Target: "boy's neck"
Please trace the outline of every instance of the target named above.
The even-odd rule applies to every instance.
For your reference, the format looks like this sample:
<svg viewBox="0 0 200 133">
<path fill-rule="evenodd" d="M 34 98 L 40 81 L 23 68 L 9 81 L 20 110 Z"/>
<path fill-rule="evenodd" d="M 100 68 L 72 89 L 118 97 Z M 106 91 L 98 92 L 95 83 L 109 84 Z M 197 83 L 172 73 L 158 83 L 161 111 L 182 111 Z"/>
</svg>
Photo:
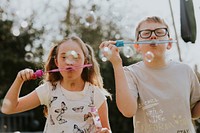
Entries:
<svg viewBox="0 0 200 133">
<path fill-rule="evenodd" d="M 162 68 L 167 66 L 168 64 L 166 60 L 164 59 L 160 60 L 153 60 L 152 62 L 148 62 L 144 60 L 144 63 L 147 67 L 157 69 L 158 68 Z"/>
</svg>

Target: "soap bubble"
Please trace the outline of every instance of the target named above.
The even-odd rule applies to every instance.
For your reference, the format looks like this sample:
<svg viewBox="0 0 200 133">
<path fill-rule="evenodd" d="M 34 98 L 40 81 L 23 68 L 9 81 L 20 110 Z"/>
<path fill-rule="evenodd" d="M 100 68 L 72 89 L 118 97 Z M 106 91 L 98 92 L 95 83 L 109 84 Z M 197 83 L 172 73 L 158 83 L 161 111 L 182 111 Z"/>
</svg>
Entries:
<svg viewBox="0 0 200 133">
<path fill-rule="evenodd" d="M 95 23 L 96 23 L 96 16 L 94 12 L 92 11 L 91 11 L 87 13 L 85 17 L 85 21 L 87 25 L 91 25 Z"/>
<path fill-rule="evenodd" d="M 103 47 L 101 50 L 100 48 L 99 57 L 103 62 L 105 62 L 109 59 L 112 54 L 112 51 L 107 47 Z"/>
<path fill-rule="evenodd" d="M 11 33 L 15 36 L 19 36 L 20 35 L 20 31 L 18 27 L 13 27 L 11 32 L 13 32 Z"/>
<path fill-rule="evenodd" d="M 66 60 L 65 60 L 67 64 L 73 64 L 77 62 L 78 56 L 77 52 L 73 50 L 69 50 L 71 51 L 66 52 L 65 56 L 66 58 Z"/>
<path fill-rule="evenodd" d="M 27 53 L 26 53 L 24 57 L 25 61 L 30 62 L 32 62 L 34 60 L 34 56 L 33 53 L 29 52 Z"/>
<path fill-rule="evenodd" d="M 147 51 L 145 54 L 145 55 L 144 59 L 148 62 L 152 62 L 154 58 L 154 54 L 150 51 Z"/>
<path fill-rule="evenodd" d="M 123 53 L 126 58 L 129 58 L 133 56 L 134 54 L 134 49 L 133 51 L 132 47 L 128 46 L 124 46 L 123 49 Z"/>
<path fill-rule="evenodd" d="M 21 24 L 22 29 L 23 28 L 27 28 L 28 26 L 28 22 L 26 21 L 22 21 Z"/>
<path fill-rule="evenodd" d="M 19 131 L 14 131 L 14 133 L 22 133 Z"/>
</svg>

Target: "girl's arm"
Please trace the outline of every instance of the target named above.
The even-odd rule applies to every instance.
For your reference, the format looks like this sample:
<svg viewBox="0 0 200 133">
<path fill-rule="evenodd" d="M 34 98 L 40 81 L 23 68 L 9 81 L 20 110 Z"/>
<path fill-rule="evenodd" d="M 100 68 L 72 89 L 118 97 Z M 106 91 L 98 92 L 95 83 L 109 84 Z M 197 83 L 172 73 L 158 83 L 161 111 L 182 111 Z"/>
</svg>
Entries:
<svg viewBox="0 0 200 133">
<path fill-rule="evenodd" d="M 103 129 L 101 133 L 111 133 L 110 124 L 109 122 L 108 111 L 107 101 L 105 100 L 98 110 L 99 115 L 100 119 Z"/>
<path fill-rule="evenodd" d="M 3 101 L 3 102 L 2 106 L 1 111 L 6 114 L 10 114 L 22 112 L 32 109 L 40 105 L 40 102 L 38 97 L 36 91 L 34 91 L 27 95 L 19 98 L 20 91 L 22 86 L 25 81 L 33 79 L 33 70 L 29 69 L 25 69 L 23 70 L 22 70 L 18 73 L 16 78 L 15 80 L 9 89 Z"/>
<path fill-rule="evenodd" d="M 193 108 L 191 114 L 192 112 L 192 118 L 196 119 L 200 118 L 200 101 L 198 102 L 197 102 L 195 106 Z"/>
</svg>

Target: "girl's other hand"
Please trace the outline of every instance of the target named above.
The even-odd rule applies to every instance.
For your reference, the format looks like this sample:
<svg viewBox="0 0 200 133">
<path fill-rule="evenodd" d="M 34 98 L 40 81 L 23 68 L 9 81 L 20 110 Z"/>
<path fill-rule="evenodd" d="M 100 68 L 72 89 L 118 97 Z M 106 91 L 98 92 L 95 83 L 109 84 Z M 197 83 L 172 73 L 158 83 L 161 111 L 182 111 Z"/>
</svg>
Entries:
<svg viewBox="0 0 200 133">
<path fill-rule="evenodd" d="M 19 79 L 23 82 L 29 80 L 34 79 L 34 71 L 31 69 L 26 68 L 26 69 L 19 71 L 17 77 Z"/>
</svg>

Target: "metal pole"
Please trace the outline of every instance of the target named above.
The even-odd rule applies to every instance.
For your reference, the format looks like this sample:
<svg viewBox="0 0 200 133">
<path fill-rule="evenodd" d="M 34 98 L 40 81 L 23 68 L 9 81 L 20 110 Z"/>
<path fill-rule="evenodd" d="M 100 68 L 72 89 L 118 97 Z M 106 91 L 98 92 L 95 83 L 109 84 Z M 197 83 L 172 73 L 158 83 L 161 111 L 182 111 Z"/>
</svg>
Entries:
<svg viewBox="0 0 200 133">
<path fill-rule="evenodd" d="M 175 33 L 175 37 L 177 41 L 177 48 L 179 57 L 179 61 L 183 62 L 182 61 L 181 54 L 179 43 L 178 37 L 175 24 L 173 12 L 171 2 L 171 0 L 169 0 L 170 11 L 171 13 L 173 25 Z"/>
</svg>

